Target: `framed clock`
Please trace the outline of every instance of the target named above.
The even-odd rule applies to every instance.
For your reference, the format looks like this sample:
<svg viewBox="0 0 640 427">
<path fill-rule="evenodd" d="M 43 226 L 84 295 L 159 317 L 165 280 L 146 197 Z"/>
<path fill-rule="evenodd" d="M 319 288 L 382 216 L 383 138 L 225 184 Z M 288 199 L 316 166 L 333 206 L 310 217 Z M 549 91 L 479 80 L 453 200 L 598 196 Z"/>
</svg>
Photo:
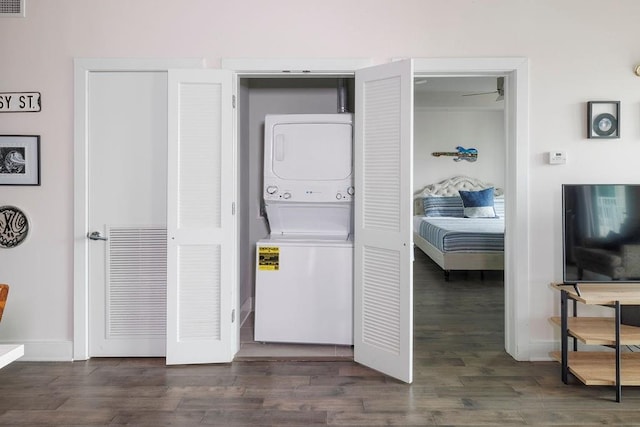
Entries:
<svg viewBox="0 0 640 427">
<path fill-rule="evenodd" d="M 589 101 L 587 104 L 587 137 L 595 139 L 598 138 L 620 138 L 620 101 Z"/>
</svg>

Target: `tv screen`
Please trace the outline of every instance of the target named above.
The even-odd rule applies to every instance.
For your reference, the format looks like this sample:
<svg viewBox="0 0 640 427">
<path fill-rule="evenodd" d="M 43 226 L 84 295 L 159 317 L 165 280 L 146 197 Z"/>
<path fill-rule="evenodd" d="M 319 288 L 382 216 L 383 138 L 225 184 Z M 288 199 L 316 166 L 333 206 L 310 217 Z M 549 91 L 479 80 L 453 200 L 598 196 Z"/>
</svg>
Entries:
<svg viewBox="0 0 640 427">
<path fill-rule="evenodd" d="M 562 191 L 563 219 L 563 278 L 565 283 L 606 282 L 640 282 L 640 185 L 620 184 L 565 184 Z"/>
</svg>

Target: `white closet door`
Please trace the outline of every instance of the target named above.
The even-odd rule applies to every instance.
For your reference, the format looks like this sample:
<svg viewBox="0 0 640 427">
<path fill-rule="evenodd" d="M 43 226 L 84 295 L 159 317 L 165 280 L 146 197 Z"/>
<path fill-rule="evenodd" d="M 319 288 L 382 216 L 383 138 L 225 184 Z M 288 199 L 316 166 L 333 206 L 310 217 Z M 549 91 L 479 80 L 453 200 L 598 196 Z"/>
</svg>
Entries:
<svg viewBox="0 0 640 427">
<path fill-rule="evenodd" d="M 170 70 L 168 77 L 168 100 L 169 110 L 168 123 L 167 254 L 167 364 L 229 362 L 233 356 L 231 335 L 233 323 L 232 302 L 235 259 L 233 195 L 232 75 L 231 71 L 211 70 Z"/>
<path fill-rule="evenodd" d="M 356 195 L 355 199 L 354 300 L 354 360 L 360 363 L 406 382 L 412 382 L 413 342 L 412 264 L 413 260 L 412 223 L 413 131 L 413 67 L 411 59 L 356 71 L 355 166 Z"/>
</svg>

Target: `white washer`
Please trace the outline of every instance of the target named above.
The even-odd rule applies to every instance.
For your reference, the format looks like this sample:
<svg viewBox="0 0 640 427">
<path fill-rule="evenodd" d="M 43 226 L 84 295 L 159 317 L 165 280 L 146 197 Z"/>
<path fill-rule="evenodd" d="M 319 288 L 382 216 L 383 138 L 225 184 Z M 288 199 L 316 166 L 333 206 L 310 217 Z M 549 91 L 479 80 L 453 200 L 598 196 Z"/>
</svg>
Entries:
<svg viewBox="0 0 640 427">
<path fill-rule="evenodd" d="M 340 239 L 335 236 L 312 237 L 306 238 L 299 236 L 293 239 L 279 237 L 260 240 L 257 244 L 256 298 L 254 340 L 258 341 L 271 342 L 306 343 L 349 345 L 353 344 L 353 242 L 349 239 Z"/>
</svg>

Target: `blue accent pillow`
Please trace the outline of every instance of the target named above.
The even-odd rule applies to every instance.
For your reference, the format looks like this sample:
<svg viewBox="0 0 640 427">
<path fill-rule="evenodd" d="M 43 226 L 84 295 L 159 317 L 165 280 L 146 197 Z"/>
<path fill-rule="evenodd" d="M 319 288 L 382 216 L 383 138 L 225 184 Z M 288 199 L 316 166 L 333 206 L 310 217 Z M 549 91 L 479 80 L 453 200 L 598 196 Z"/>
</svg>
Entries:
<svg viewBox="0 0 640 427">
<path fill-rule="evenodd" d="M 496 213 L 494 207 L 494 188 L 492 187 L 478 191 L 458 191 L 462 200 L 464 208 L 464 217 L 471 218 L 496 218 Z"/>
<path fill-rule="evenodd" d="M 429 217 L 457 217 L 461 218 L 464 217 L 464 206 L 461 198 L 457 196 L 431 196 L 423 198 L 424 216 Z"/>
</svg>

